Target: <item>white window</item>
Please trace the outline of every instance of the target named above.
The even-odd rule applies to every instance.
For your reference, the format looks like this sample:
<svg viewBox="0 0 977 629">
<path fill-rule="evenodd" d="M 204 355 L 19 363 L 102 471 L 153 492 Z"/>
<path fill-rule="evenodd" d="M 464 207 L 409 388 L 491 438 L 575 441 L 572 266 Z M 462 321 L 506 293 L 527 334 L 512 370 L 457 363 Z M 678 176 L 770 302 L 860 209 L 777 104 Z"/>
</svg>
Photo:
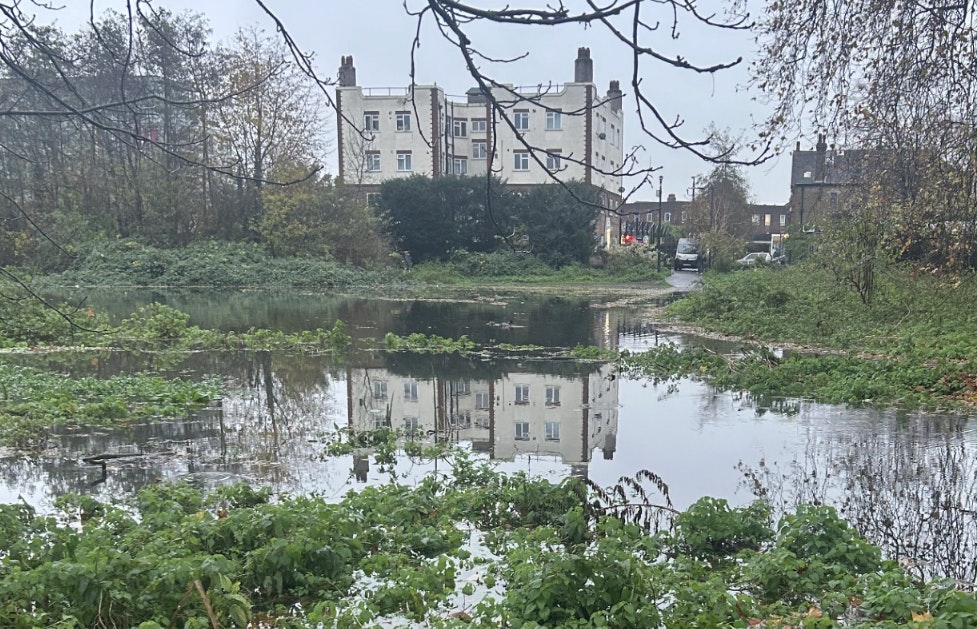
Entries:
<svg viewBox="0 0 977 629">
<path fill-rule="evenodd" d="M 456 137 L 460 137 L 462 138 L 467 137 L 467 120 L 463 119 L 454 119 L 453 124 L 453 135 Z"/>
<path fill-rule="evenodd" d="M 418 401 L 418 388 L 416 380 L 409 380 L 404 382 L 404 397 L 405 401 L 416 402 Z"/>
<path fill-rule="evenodd" d="M 387 381 L 380 381 L 375 381 L 372 383 L 373 397 L 375 399 L 387 399 Z"/>
<path fill-rule="evenodd" d="M 560 423 L 555 421 L 547 421 L 545 424 L 545 440 L 550 441 L 560 441 Z"/>
<path fill-rule="evenodd" d="M 515 440 L 530 440 L 530 426 L 529 422 L 515 422 Z"/>
<path fill-rule="evenodd" d="M 686 211 L 682 211 L 681 214 L 681 219 L 682 223 L 685 223 L 687 219 L 687 213 Z"/>
<path fill-rule="evenodd" d="M 389 417 L 381 413 L 373 414 L 373 428 L 376 430 L 383 428 L 387 428 L 391 427 L 391 423 Z"/>
<path fill-rule="evenodd" d="M 414 417 L 404 417 L 404 430 L 407 435 L 412 436 L 416 435 L 418 431 L 419 425 L 418 418 Z"/>
<path fill-rule="evenodd" d="M 664 215 L 663 222 L 667 223 L 671 223 L 671 213 L 669 212 L 664 212 L 663 217 Z"/>
<path fill-rule="evenodd" d="M 779 217 L 779 223 L 781 227 L 785 226 L 787 221 L 787 215 L 782 213 Z"/>
<path fill-rule="evenodd" d="M 516 110 L 514 113 L 513 120 L 514 126 L 517 131 L 525 131 L 529 129 L 529 110 Z"/>
<path fill-rule="evenodd" d="M 455 394 L 460 395 L 471 395 L 470 381 L 466 380 L 461 381 L 457 381 L 453 383 L 454 389 Z"/>
<path fill-rule="evenodd" d="M 412 170 L 412 155 L 411 151 L 397 151 L 397 170 L 404 172 Z"/>
<path fill-rule="evenodd" d="M 514 163 L 513 167 L 515 171 L 529 171 L 529 155 L 528 151 L 514 151 Z"/>
<path fill-rule="evenodd" d="M 471 412 L 466 410 L 454 414 L 452 421 L 454 427 L 464 429 L 471 428 L 472 425 Z"/>
<path fill-rule="evenodd" d="M 515 404 L 529 404 L 529 397 L 530 389 L 529 385 L 523 384 L 517 384 L 515 390 Z"/>
<path fill-rule="evenodd" d="M 487 129 L 487 123 L 486 119 L 471 119 L 471 133 L 485 133 Z"/>
<path fill-rule="evenodd" d="M 364 131 L 370 131 L 372 132 L 379 131 L 380 119 L 379 111 L 368 111 L 364 113 Z"/>
<path fill-rule="evenodd" d="M 481 410 L 485 410 L 490 408 L 490 398 L 488 392 L 480 392 L 475 394 L 475 409 Z"/>
<path fill-rule="evenodd" d="M 769 214 L 765 214 L 764 217 L 764 226 L 766 227 L 770 227 L 771 223 L 771 215 Z"/>
<path fill-rule="evenodd" d="M 381 155 L 379 151 L 368 151 L 366 154 L 366 172 L 379 172 L 381 169 Z"/>
<path fill-rule="evenodd" d="M 407 132 L 411 131 L 411 112 L 396 112 L 396 130 L 399 132 Z"/>
<path fill-rule="evenodd" d="M 556 406 L 560 405 L 560 386 L 546 385 L 546 406 Z"/>
<path fill-rule="evenodd" d="M 561 169 L 562 165 L 561 149 L 547 149 L 546 165 L 548 170 L 553 171 L 557 171 Z"/>
<path fill-rule="evenodd" d="M 760 215 L 758 214 L 753 214 L 751 218 L 752 225 L 756 226 L 760 225 Z"/>
<path fill-rule="evenodd" d="M 562 113 L 559 111 L 547 111 L 546 116 L 546 130 L 560 130 L 562 127 Z"/>
<path fill-rule="evenodd" d="M 487 158 L 487 141 L 472 141 L 472 159 L 482 160 Z"/>
<path fill-rule="evenodd" d="M 463 157 L 455 157 L 453 160 L 453 174 L 458 175 L 466 175 L 468 171 L 468 162 L 467 158 Z"/>
</svg>

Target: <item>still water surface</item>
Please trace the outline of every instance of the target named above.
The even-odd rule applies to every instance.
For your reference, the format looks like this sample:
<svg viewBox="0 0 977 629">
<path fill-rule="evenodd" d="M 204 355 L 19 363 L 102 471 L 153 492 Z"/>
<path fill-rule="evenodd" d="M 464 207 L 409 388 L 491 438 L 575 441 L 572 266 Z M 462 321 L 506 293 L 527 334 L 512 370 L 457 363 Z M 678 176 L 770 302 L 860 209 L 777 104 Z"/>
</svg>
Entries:
<svg viewBox="0 0 977 629">
<path fill-rule="evenodd" d="M 216 352 L 174 356 L 91 351 L 1 358 L 74 375 L 108 375 L 147 370 L 180 377 L 220 376 L 228 389 L 221 405 L 178 421 L 147 422 L 122 430 L 63 429 L 52 436 L 48 450 L 31 458 L 10 452 L 0 457 L 0 502 L 22 500 L 44 509 L 58 496 L 71 491 L 111 499 L 130 495 L 148 483 L 177 478 L 205 486 L 240 480 L 272 487 L 275 491 L 336 497 L 365 483 L 412 482 L 426 474 L 444 473 L 432 463 L 400 457 L 393 471 L 376 464 L 368 450 L 337 457 L 324 456 L 325 440 L 340 427 L 364 429 L 387 425 L 430 439 L 433 431 L 510 470 L 559 479 L 574 473 L 606 486 L 646 468 L 667 481 L 674 504 L 681 509 L 707 494 L 745 505 L 759 491 L 781 506 L 812 499 L 835 504 L 893 554 L 923 555 L 931 570 L 972 580 L 977 571 L 975 520 L 977 424 L 966 417 L 923 415 L 826 405 L 798 400 L 760 400 L 741 392 L 722 392 L 690 379 L 663 384 L 621 377 L 611 365 L 568 361 L 486 360 L 360 352 L 346 365 L 324 356 L 277 352 Z M 554 296 L 467 295 L 463 301 L 396 300 L 287 294 L 128 293 L 90 296 L 90 304 L 125 314 L 140 304 L 158 300 L 190 313 L 193 324 L 224 329 L 274 327 L 289 331 L 330 326 L 338 317 L 364 348 L 390 332 L 467 336 L 477 341 L 567 347 L 590 345 L 641 352 L 659 343 L 712 343 L 716 351 L 735 352 L 736 345 L 661 333 L 637 309 L 607 306 L 603 300 Z M 81 459 L 99 454 L 117 455 L 102 469 Z"/>
</svg>

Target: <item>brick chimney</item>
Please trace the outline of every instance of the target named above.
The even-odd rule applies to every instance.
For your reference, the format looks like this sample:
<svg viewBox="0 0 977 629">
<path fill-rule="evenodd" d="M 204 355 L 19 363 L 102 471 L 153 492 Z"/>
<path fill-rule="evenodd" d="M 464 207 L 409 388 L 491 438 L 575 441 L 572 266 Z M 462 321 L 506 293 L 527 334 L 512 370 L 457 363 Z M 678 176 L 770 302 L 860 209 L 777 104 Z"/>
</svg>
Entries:
<svg viewBox="0 0 977 629">
<path fill-rule="evenodd" d="M 606 97 L 610 104 L 612 111 L 618 112 L 621 110 L 623 93 L 620 88 L 620 83 L 616 80 L 609 81 L 610 82 Z"/>
<path fill-rule="evenodd" d="M 580 47 L 578 50 L 578 55 L 575 62 L 575 69 L 574 82 L 579 83 L 593 83 L 593 62 L 590 56 L 590 49 L 586 47 Z"/>
<path fill-rule="evenodd" d="M 341 57 L 341 64 L 338 73 L 338 81 L 339 87 L 356 87 L 356 71 L 353 62 L 353 58 L 351 55 Z"/>
<path fill-rule="evenodd" d="M 818 134 L 818 140 L 816 146 L 815 175 L 814 180 L 817 182 L 823 182 L 825 178 L 825 173 L 827 146 L 825 134 Z"/>
</svg>

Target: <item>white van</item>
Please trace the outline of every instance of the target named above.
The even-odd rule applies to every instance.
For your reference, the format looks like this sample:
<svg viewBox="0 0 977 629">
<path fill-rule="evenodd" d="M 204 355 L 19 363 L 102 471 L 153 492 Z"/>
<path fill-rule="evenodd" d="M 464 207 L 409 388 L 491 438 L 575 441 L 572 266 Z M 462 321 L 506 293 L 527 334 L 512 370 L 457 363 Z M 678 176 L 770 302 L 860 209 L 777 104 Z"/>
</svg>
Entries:
<svg viewBox="0 0 977 629">
<path fill-rule="evenodd" d="M 674 269 L 677 271 L 685 268 L 700 269 L 699 250 L 699 245 L 698 241 L 688 238 L 679 238 L 674 259 Z"/>
</svg>

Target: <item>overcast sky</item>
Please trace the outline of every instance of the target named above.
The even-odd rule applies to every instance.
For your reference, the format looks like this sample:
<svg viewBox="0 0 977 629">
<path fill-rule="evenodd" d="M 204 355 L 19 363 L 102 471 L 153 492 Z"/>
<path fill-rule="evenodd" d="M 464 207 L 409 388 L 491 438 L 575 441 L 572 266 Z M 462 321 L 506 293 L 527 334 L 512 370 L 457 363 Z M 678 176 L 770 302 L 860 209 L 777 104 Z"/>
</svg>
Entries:
<svg viewBox="0 0 977 629">
<path fill-rule="evenodd" d="M 484 70 L 497 80 L 518 85 L 572 82 L 577 47 L 589 46 L 594 63 L 594 80 L 602 94 L 611 79 L 620 80 L 625 95 L 625 147 L 641 146 L 640 163 L 662 168 L 656 175 L 662 175 L 664 195 L 673 194 L 680 199 L 690 198 L 693 176 L 706 174 L 712 167 L 686 152 L 664 148 L 640 133 L 635 102 L 628 98 L 632 72 L 630 52 L 600 27 L 531 27 L 486 25 L 469 31 L 475 46 L 484 53 L 497 58 L 527 55 L 525 59 L 509 64 L 486 65 Z M 661 64 L 646 63 L 639 74 L 642 87 L 667 120 L 684 119 L 683 132 L 688 139 L 701 139 L 711 123 L 735 136 L 750 137 L 753 123 L 763 121 L 766 110 L 745 87 L 754 47 L 750 33 L 698 28 L 688 21 L 680 25 L 679 37 L 674 41 L 668 28 L 660 29 L 660 38 L 645 41 L 669 55 L 679 54 L 696 64 L 707 65 L 744 58 L 740 67 L 717 74 L 697 74 L 675 71 Z M 342 55 L 353 55 L 359 85 L 367 87 L 403 87 L 409 83 L 410 49 L 417 25 L 416 19 L 406 14 L 401 0 L 264 0 L 269 8 L 277 14 L 301 48 L 315 53 L 316 65 L 323 76 L 334 78 Z M 450 95 L 462 95 L 474 84 L 457 49 L 446 43 L 429 18 L 421 33 L 421 46 L 416 58 L 416 81 L 421 84 L 439 84 Z M 212 24 L 215 40 L 228 40 L 238 27 L 256 24 L 272 35 L 276 28 L 254 0 L 156 0 L 155 4 L 179 12 L 190 10 L 204 14 Z M 789 198 L 790 155 L 786 154 L 745 170 L 756 203 L 786 203 Z M 88 1 L 68 0 L 58 23 L 66 30 L 75 30 L 78 19 L 87 17 Z M 93 0 L 96 12 L 121 6 L 120 0 Z M 650 186 L 635 194 L 633 200 L 655 200 L 658 194 Z M 649 18 L 661 5 L 647 1 L 643 14 Z M 725 6 L 721 0 L 700 0 L 699 6 Z M 334 153 L 327 158 L 327 168 L 335 173 L 337 161 Z M 513 3 L 526 7 L 542 4 L 536 0 Z M 331 136 L 335 136 L 335 116 L 328 122 Z M 493 1 L 471 0 L 474 5 L 491 6 Z M 424 6 L 423 0 L 408 0 L 408 6 Z M 569 2 L 576 11 L 584 3 Z"/>
</svg>

